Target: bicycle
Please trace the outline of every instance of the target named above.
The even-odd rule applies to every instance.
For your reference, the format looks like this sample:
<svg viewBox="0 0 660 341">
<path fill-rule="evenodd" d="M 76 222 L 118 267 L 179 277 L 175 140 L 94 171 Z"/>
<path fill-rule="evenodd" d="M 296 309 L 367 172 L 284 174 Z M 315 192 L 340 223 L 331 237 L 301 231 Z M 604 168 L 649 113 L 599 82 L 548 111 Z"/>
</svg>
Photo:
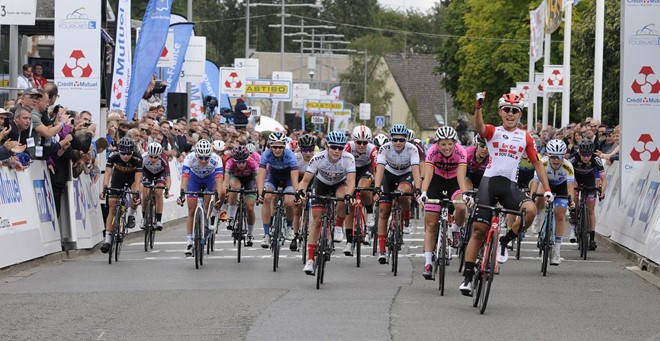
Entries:
<svg viewBox="0 0 660 341">
<path fill-rule="evenodd" d="M 323 284 L 325 272 L 325 264 L 330 261 L 331 254 L 334 252 L 333 232 L 334 223 L 336 216 L 335 212 L 336 208 L 335 202 L 343 201 L 346 199 L 334 197 L 314 195 L 310 193 L 305 196 L 309 199 L 318 199 L 326 202 L 326 205 L 324 206 L 321 218 L 320 235 L 315 253 L 314 271 L 316 276 L 316 286 L 317 290 L 320 289 L 320 284 Z M 349 206 L 347 203 L 346 208 L 346 214 L 348 214 Z"/>
<path fill-rule="evenodd" d="M 114 257 L 115 261 L 119 261 L 119 257 L 124 238 L 127 236 L 128 230 L 125 226 L 126 223 L 125 214 L 128 208 L 128 201 L 127 196 L 131 195 L 135 196 L 139 195 L 139 192 L 134 192 L 127 188 L 122 189 L 114 188 L 105 188 L 104 192 L 106 196 L 111 195 L 116 196 L 120 199 L 115 209 L 115 214 L 112 223 L 112 227 L 110 247 L 108 253 L 109 258 L 108 259 L 109 264 L 112 264 L 113 254 L 114 249 Z"/>
<path fill-rule="evenodd" d="M 520 260 L 521 254 L 521 243 L 523 238 L 524 240 L 525 236 L 525 232 L 523 231 L 519 233 L 519 234 L 516 238 L 515 243 L 511 243 L 511 249 L 513 252 L 514 248 L 514 244 L 515 246 L 515 256 L 516 260 Z M 525 194 L 529 197 L 530 193 L 530 189 L 527 187 L 523 187 L 525 188 L 521 188 Z"/>
<path fill-rule="evenodd" d="M 490 227 L 487 233 L 486 239 L 480 249 L 475 266 L 477 270 L 474 274 L 472 281 L 473 287 L 477 294 L 473 293 L 473 307 L 479 307 L 480 314 L 484 314 L 487 304 L 493 280 L 498 271 L 497 260 L 497 255 L 499 251 L 499 226 L 501 213 L 515 215 L 521 217 L 521 221 L 525 222 L 525 210 L 519 211 L 510 210 L 498 207 L 476 204 L 476 208 L 490 210 L 492 214 Z M 487 283 L 484 289 L 484 282 Z"/>
<path fill-rule="evenodd" d="M 282 187 L 276 191 L 263 190 L 263 194 L 274 194 L 277 196 L 277 200 L 275 204 L 276 212 L 270 232 L 271 234 L 271 243 L 270 247 L 273 254 L 273 271 L 276 272 L 279 265 L 279 257 L 281 246 L 283 246 L 286 240 L 286 232 L 287 227 L 286 220 L 286 213 L 284 205 L 284 195 L 296 195 L 295 193 L 289 192 L 283 192 Z"/>
<path fill-rule="evenodd" d="M 467 207 L 467 218 L 465 222 L 464 228 L 461 229 L 460 238 L 460 243 L 457 252 L 458 257 L 459 261 L 458 272 L 462 273 L 465 262 L 465 255 L 468 244 L 471 237 L 472 227 L 473 220 L 472 219 L 474 209 L 474 205 Z M 476 197 L 477 189 L 473 189 L 469 190 L 464 193 L 474 198 Z"/>
<path fill-rule="evenodd" d="M 305 197 L 303 207 L 303 211 L 301 217 L 300 216 L 299 230 L 302 229 L 302 231 L 298 237 L 299 241 L 298 246 L 298 250 L 302 249 L 302 260 L 304 265 L 307 259 L 307 250 L 309 231 L 309 218 L 311 207 L 309 199 Z"/>
<path fill-rule="evenodd" d="M 585 192 L 596 191 L 600 193 L 601 187 L 580 186 L 574 189 L 579 192 L 579 206 L 576 212 L 577 216 L 576 230 L 576 235 L 578 244 L 578 248 L 580 251 L 580 256 L 586 261 L 589 247 L 590 234 L 591 230 L 591 222 L 587 202 L 588 196 Z"/>
<path fill-rule="evenodd" d="M 208 222 L 208 217 L 209 209 L 204 209 L 204 196 L 207 195 L 217 196 L 216 192 L 207 191 L 203 189 L 199 191 L 186 191 L 182 194 L 196 196 L 197 198 L 197 206 L 196 206 L 193 218 L 193 257 L 195 260 L 195 266 L 198 270 L 203 264 L 204 247 L 213 240 L 213 236 L 216 230 L 210 228 Z M 212 205 L 213 199 L 212 197 L 209 206 Z"/>
<path fill-rule="evenodd" d="M 396 277 L 398 273 L 398 254 L 403 243 L 402 231 L 403 227 L 402 212 L 401 206 L 399 204 L 399 198 L 406 196 L 412 197 L 415 193 L 411 192 L 406 193 L 398 191 L 392 192 L 382 192 L 382 194 L 392 198 L 391 219 L 387 232 L 386 242 L 387 250 L 387 258 L 391 265 L 391 270 Z"/>
<path fill-rule="evenodd" d="M 436 246 L 434 251 L 432 277 L 434 281 L 438 277 L 438 283 L 441 296 L 444 296 L 446 268 L 449 264 L 451 259 L 451 249 L 448 244 L 449 209 L 449 204 L 460 204 L 465 203 L 461 200 L 441 199 L 427 199 L 425 203 L 440 205 L 441 207 L 440 211 L 439 230 L 436 236 Z"/>
<path fill-rule="evenodd" d="M 371 238 L 372 252 L 372 256 L 376 256 L 377 252 L 378 244 L 378 231 L 379 209 L 379 205 L 378 201 L 374 201 L 374 208 L 373 212 L 375 221 L 374 225 L 370 227 Z"/>
<path fill-rule="evenodd" d="M 364 216 L 363 209 L 361 193 L 363 191 L 373 191 L 373 187 L 356 187 L 354 191 L 355 203 L 354 207 L 353 224 L 353 233 L 352 248 L 355 250 L 357 267 L 360 267 L 361 261 L 361 248 L 362 242 L 366 233 L 366 221 Z"/>
<path fill-rule="evenodd" d="M 545 201 L 545 216 L 542 227 L 537 240 L 537 246 L 539 249 L 539 256 L 542 256 L 541 273 L 546 277 L 549 260 L 555 243 L 556 230 L 556 226 L 554 214 L 554 201 L 549 202 Z M 565 195 L 554 195 L 555 199 L 570 199 L 570 197 Z M 533 193 L 532 199 L 536 199 L 538 197 L 544 197 L 544 194 Z"/>
<path fill-rule="evenodd" d="M 146 207 L 144 218 L 145 223 L 144 230 L 144 249 L 147 253 L 149 249 L 153 249 L 155 239 L 156 227 L 155 207 L 156 203 L 155 190 L 158 189 L 164 189 L 167 193 L 168 187 L 161 185 L 156 185 L 152 182 L 143 182 L 143 187 L 149 189 L 148 197 Z"/>
<path fill-rule="evenodd" d="M 247 246 L 247 240 L 246 236 L 247 232 L 247 214 L 244 199 L 244 195 L 257 193 L 257 190 L 248 190 L 242 189 L 236 190 L 230 188 L 226 189 L 228 193 L 238 193 L 237 202 L 238 204 L 235 216 L 233 219 L 232 233 L 233 241 L 233 245 L 237 247 L 237 259 L 240 264 L 241 258 L 241 252 L 242 246 Z"/>
</svg>

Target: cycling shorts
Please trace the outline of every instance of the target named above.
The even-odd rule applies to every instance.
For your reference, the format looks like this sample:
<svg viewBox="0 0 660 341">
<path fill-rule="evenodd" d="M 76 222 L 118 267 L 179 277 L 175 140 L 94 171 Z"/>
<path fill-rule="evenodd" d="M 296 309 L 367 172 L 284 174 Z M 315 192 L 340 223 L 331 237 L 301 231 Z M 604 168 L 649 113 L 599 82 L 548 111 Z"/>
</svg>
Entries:
<svg viewBox="0 0 660 341">
<path fill-rule="evenodd" d="M 213 191 L 215 187 L 215 183 L 216 179 L 213 175 L 208 176 L 205 178 L 201 178 L 197 176 L 193 173 L 189 173 L 189 180 L 185 191 L 191 192 L 198 191 L 205 191 L 203 190 Z M 187 195 L 188 198 L 195 198 L 198 196 L 191 195 Z"/>
<path fill-rule="evenodd" d="M 346 179 L 336 184 L 332 185 L 328 185 L 315 178 L 312 184 L 311 191 L 313 195 L 328 196 L 335 197 L 338 189 L 342 187 L 347 186 Z M 322 207 L 326 205 L 326 202 L 320 199 L 312 199 L 311 204 L 312 207 Z"/>
<path fill-rule="evenodd" d="M 391 173 L 385 169 L 381 185 L 382 189 L 382 192 L 392 192 L 396 191 L 399 185 L 405 183 L 412 185 L 413 181 L 412 175 L 411 171 L 402 175 L 398 176 Z M 380 197 L 379 202 L 389 203 L 393 200 L 383 193 Z"/>
<path fill-rule="evenodd" d="M 507 178 L 502 176 L 484 177 L 477 192 L 477 196 L 478 204 L 482 205 L 493 206 L 498 202 L 506 209 L 513 210 L 519 210 L 523 203 L 531 200 L 522 190 L 518 188 L 518 183 L 514 182 Z M 490 225 L 490 221 L 492 216 L 492 211 L 485 209 L 481 209 L 477 207 L 474 213 L 475 221 Z"/>
<path fill-rule="evenodd" d="M 460 188 L 458 184 L 457 178 L 446 179 L 438 175 L 434 174 L 427 192 L 427 197 L 430 199 L 450 199 L 452 200 L 461 194 Z M 441 208 L 440 204 L 425 204 L 425 211 L 439 213 Z M 450 212 L 453 211 L 453 206 L 451 206 Z"/>
<path fill-rule="evenodd" d="M 244 177 L 237 176 L 233 176 L 233 175 L 229 178 L 231 179 L 237 179 L 240 183 L 242 189 L 247 190 L 255 190 L 256 188 L 256 183 L 255 179 L 253 175 L 243 176 Z M 248 194 L 244 194 L 245 199 L 256 199 L 256 193 L 252 193 Z"/>
</svg>

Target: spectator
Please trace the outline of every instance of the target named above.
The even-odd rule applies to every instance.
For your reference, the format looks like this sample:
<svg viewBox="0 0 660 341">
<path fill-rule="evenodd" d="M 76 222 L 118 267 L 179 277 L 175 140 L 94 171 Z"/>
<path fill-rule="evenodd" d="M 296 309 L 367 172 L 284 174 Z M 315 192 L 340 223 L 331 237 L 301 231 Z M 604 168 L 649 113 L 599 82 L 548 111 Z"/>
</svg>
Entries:
<svg viewBox="0 0 660 341">
<path fill-rule="evenodd" d="M 23 89 L 32 88 L 35 86 L 33 77 L 32 70 L 33 69 L 31 64 L 24 64 L 22 67 L 22 75 L 18 76 L 17 83 L 17 88 L 22 89 L 17 92 L 20 97 L 23 93 Z"/>
<path fill-rule="evenodd" d="M 39 89 L 43 89 L 48 82 L 47 78 L 43 76 L 43 65 L 41 64 L 35 64 L 33 70 L 34 70 L 33 79 L 35 87 Z"/>
<path fill-rule="evenodd" d="M 238 100 L 234 108 L 234 113 L 232 117 L 234 125 L 239 129 L 244 129 L 248 123 L 248 119 L 250 116 L 250 112 L 247 107 L 245 103 L 246 99 L 246 95 L 242 95 Z"/>
</svg>

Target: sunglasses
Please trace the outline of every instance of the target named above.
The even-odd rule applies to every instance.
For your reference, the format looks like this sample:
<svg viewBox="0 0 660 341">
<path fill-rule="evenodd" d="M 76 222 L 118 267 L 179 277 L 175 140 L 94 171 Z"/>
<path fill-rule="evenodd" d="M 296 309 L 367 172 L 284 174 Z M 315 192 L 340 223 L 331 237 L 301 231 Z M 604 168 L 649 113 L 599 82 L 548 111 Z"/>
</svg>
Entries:
<svg viewBox="0 0 660 341">
<path fill-rule="evenodd" d="M 144 128 L 140 128 L 140 131 L 145 132 L 149 132 L 149 130 Z"/>
<path fill-rule="evenodd" d="M 485 148 L 488 146 L 484 143 L 480 143 L 477 145 L 481 148 Z"/>
<path fill-rule="evenodd" d="M 134 153 L 130 152 L 120 152 L 120 155 L 131 155 Z"/>
<path fill-rule="evenodd" d="M 404 138 L 392 138 L 391 141 L 394 142 L 406 142 L 406 139 Z"/>
<path fill-rule="evenodd" d="M 210 158 L 210 156 L 197 156 L 198 159 L 203 161 L 205 160 L 209 160 Z"/>
<path fill-rule="evenodd" d="M 368 145 L 369 141 L 356 141 L 354 142 L 358 145 Z"/>
<path fill-rule="evenodd" d="M 591 157 L 592 155 L 592 153 L 580 153 L 580 156 L 583 157 L 588 158 L 586 157 Z"/>
<path fill-rule="evenodd" d="M 550 156 L 549 158 L 553 160 L 559 160 L 563 157 L 559 156 Z"/>
<path fill-rule="evenodd" d="M 271 149 L 283 149 L 286 147 L 282 146 L 271 146 Z"/>
<path fill-rule="evenodd" d="M 315 149 L 313 148 L 305 148 L 300 150 L 304 153 L 309 153 L 314 152 Z"/>
<path fill-rule="evenodd" d="M 235 160 L 235 163 L 238 164 L 243 164 L 247 162 L 247 160 Z"/>
<path fill-rule="evenodd" d="M 329 148 L 336 151 L 336 150 L 340 150 L 344 149 L 344 145 L 329 145 Z"/>
<path fill-rule="evenodd" d="M 155 155 L 150 155 L 149 158 L 152 159 L 157 159 L 161 157 L 156 155 L 154 156 Z"/>
<path fill-rule="evenodd" d="M 503 107 L 501 110 L 508 114 L 509 113 L 513 112 L 513 114 L 517 114 L 521 112 L 521 110 L 517 108 L 513 107 Z"/>
</svg>

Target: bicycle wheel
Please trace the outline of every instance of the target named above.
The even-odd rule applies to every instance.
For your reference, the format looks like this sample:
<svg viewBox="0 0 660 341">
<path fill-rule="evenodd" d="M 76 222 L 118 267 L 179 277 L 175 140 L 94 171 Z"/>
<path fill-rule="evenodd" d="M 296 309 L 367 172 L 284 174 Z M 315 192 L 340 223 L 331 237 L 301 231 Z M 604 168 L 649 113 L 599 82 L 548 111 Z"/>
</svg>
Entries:
<svg viewBox="0 0 660 341">
<path fill-rule="evenodd" d="M 486 262 L 485 273 L 486 279 L 486 283 L 485 290 L 482 295 L 480 301 L 480 314 L 484 314 L 488 302 L 491 286 L 495 276 L 495 267 L 497 260 L 497 248 L 497 244 L 493 241 L 497 241 L 497 232 L 493 231 L 491 234 L 491 244 L 489 247 L 488 257 L 485 258 Z"/>
<path fill-rule="evenodd" d="M 234 243 L 237 247 L 237 260 L 240 264 L 243 242 L 243 210 L 244 208 L 242 204 L 239 204 L 236 216 L 234 222 Z"/>
<path fill-rule="evenodd" d="M 374 206 L 374 215 L 375 221 L 374 226 L 371 227 L 371 240 L 372 252 L 372 256 L 376 256 L 378 245 L 378 229 L 379 211 L 377 202 Z"/>
<path fill-rule="evenodd" d="M 392 250 L 392 270 L 394 274 L 394 276 L 397 276 L 398 272 L 398 257 L 399 245 L 400 231 L 400 227 L 398 217 L 397 218 L 396 218 L 398 222 L 393 224 L 393 235 L 391 248 Z"/>
<path fill-rule="evenodd" d="M 439 288 L 441 296 L 444 296 L 445 279 L 445 275 L 447 260 L 446 258 L 447 254 L 446 249 L 447 251 L 447 220 L 443 220 L 441 228 L 442 233 L 438 236 L 441 240 L 437 243 L 441 246 L 437 258 L 439 261 L 438 278 Z"/>
<path fill-rule="evenodd" d="M 523 232 L 519 231 L 519 234 L 516 239 L 516 260 L 520 260 L 521 250 L 521 246 L 522 236 Z"/>
<path fill-rule="evenodd" d="M 356 255 L 356 264 L 359 269 L 361 262 L 361 254 L 362 234 L 363 236 L 362 230 L 364 225 L 363 222 L 363 215 L 361 211 L 362 210 L 361 206 L 359 207 L 355 206 L 355 222 L 353 230 L 354 235 L 353 236 L 353 246 L 355 247 Z"/>
<path fill-rule="evenodd" d="M 120 252 L 121 229 L 125 228 L 125 225 L 123 221 L 123 211 L 120 204 L 117 208 L 115 218 L 115 223 L 113 229 L 113 239 L 111 245 L 114 243 L 114 257 L 115 261 L 118 261 Z M 111 258 L 112 256 L 112 252 L 109 252 Z"/>
<path fill-rule="evenodd" d="M 590 223 L 588 210 L 585 204 L 582 211 L 582 251 L 581 253 L 583 260 L 586 260 L 589 247 L 590 231 Z"/>
<path fill-rule="evenodd" d="M 306 263 L 307 257 L 308 236 L 309 232 L 309 211 L 306 207 L 303 211 L 301 218 L 302 221 L 298 228 L 302 227 L 302 231 L 303 231 L 300 237 L 302 239 L 300 245 L 301 243 L 302 249 L 302 259 L 303 263 Z"/>
<path fill-rule="evenodd" d="M 153 220 L 153 212 L 152 208 L 153 202 L 150 195 L 146 207 L 146 211 L 144 217 L 144 250 L 146 253 L 149 249 L 151 234 L 151 229 L 153 228 L 151 224 Z"/>
<path fill-rule="evenodd" d="M 469 243 L 469 239 L 471 238 L 471 220 L 469 218 L 468 223 L 461 233 L 461 242 L 458 251 L 459 264 L 458 269 L 458 273 L 462 273 L 464 267 L 466 250 Z"/>
<path fill-rule="evenodd" d="M 120 232 L 117 234 L 117 238 L 115 238 L 116 243 L 115 244 L 115 261 L 118 262 L 122 246 L 125 233 Z M 125 224 L 122 224 L 122 229 L 126 228 L 125 227 Z"/>
<path fill-rule="evenodd" d="M 541 244 L 542 259 L 541 270 L 543 276 L 546 276 L 548 267 L 550 248 L 550 235 L 548 227 L 551 222 L 549 222 L 546 215 L 546 219 L 543 224 L 542 230 L 543 239 L 542 237 Z"/>
<path fill-rule="evenodd" d="M 278 262 L 280 247 L 279 238 L 280 238 L 282 218 L 279 210 L 275 218 L 275 228 L 271 229 L 272 233 L 271 241 L 273 256 L 273 271 L 276 272 L 278 267 Z"/>
<path fill-rule="evenodd" d="M 483 281 L 484 277 L 483 273 L 481 269 L 481 265 L 483 260 L 483 253 L 487 251 L 488 248 L 484 245 L 481 249 L 478 256 L 477 261 L 475 265 L 475 270 L 472 281 L 473 285 L 473 307 L 478 307 L 482 293 Z"/>
<path fill-rule="evenodd" d="M 197 270 L 202 264 L 203 266 L 203 261 L 202 257 L 204 252 L 202 243 L 203 239 L 203 211 L 199 206 L 195 211 L 194 215 L 193 226 L 193 256 L 195 259 L 195 266 Z M 202 200 L 200 197 L 198 200 Z"/>
<path fill-rule="evenodd" d="M 326 230 L 327 228 L 325 220 L 320 228 L 322 228 L 321 232 L 321 236 L 317 244 L 317 248 L 315 256 L 315 260 L 316 286 L 317 290 L 320 289 L 320 286 L 323 282 L 323 273 L 325 264 L 326 242 Z"/>
<path fill-rule="evenodd" d="M 155 241 L 156 230 L 152 227 L 150 231 L 149 244 L 150 249 L 154 249 L 153 248 Z"/>
</svg>

